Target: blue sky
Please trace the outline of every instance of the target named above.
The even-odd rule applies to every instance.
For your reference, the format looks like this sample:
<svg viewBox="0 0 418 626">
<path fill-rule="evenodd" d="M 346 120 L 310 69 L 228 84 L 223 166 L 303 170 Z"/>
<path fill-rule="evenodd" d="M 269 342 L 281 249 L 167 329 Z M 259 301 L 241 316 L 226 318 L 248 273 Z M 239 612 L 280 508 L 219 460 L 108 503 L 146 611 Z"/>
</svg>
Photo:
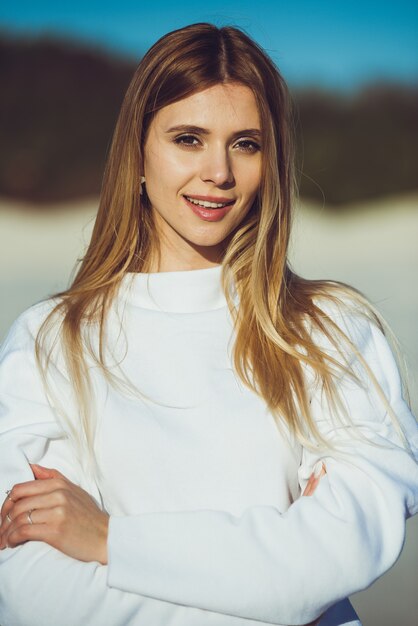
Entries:
<svg viewBox="0 0 418 626">
<path fill-rule="evenodd" d="M 151 2 L 81 0 L 23 1 L 2 1 L 0 8 L 0 29 L 20 33 L 53 33 L 94 43 L 137 59 L 159 37 L 169 31 L 193 22 L 209 21 L 218 25 L 233 24 L 242 27 L 268 51 L 291 85 L 319 84 L 326 87 L 345 90 L 359 87 L 366 82 L 386 79 L 409 82 L 418 82 L 418 1 L 350 1 L 283 1 L 213 0 L 209 2 L 182 0 L 174 2 L 155 1 Z"/>
</svg>

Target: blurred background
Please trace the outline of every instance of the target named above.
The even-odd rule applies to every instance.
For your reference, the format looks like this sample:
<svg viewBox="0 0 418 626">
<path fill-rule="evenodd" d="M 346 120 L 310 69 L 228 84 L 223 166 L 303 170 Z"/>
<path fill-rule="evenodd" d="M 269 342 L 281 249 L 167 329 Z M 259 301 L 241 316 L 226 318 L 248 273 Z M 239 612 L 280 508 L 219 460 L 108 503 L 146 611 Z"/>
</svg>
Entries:
<svg viewBox="0 0 418 626">
<path fill-rule="evenodd" d="M 331 278 L 348 282 L 362 291 L 382 313 L 395 331 L 405 356 L 414 411 L 418 413 L 418 293 L 416 275 L 418 271 L 418 4 L 414 1 L 380 2 L 250 2 L 246 0 L 212 1 L 203 8 L 200 2 L 83 1 L 1 3 L 0 13 L 0 341 L 15 317 L 29 305 L 67 286 L 75 264 L 87 245 L 98 203 L 102 174 L 111 137 L 122 99 L 138 60 L 154 41 L 167 32 L 193 22 L 209 21 L 219 26 L 229 24 L 241 27 L 264 47 L 277 64 L 291 88 L 294 101 L 301 199 L 297 208 L 291 256 L 293 268 L 306 277 Z M 418 609 L 418 524 L 416 518 L 409 521 L 406 546 L 396 566 L 371 588 L 351 598 L 366 626 L 415 626 Z"/>
</svg>

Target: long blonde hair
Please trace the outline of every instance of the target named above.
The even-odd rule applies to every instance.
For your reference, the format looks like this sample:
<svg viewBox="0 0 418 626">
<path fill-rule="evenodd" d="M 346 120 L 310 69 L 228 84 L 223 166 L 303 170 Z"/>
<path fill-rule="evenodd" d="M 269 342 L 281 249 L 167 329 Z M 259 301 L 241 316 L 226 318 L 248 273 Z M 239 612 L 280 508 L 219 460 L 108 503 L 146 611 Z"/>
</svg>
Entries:
<svg viewBox="0 0 418 626">
<path fill-rule="evenodd" d="M 349 339 L 318 305 L 320 297 L 339 303 L 350 300 L 382 328 L 382 319 L 360 293 L 347 285 L 333 281 L 306 281 L 290 269 L 288 255 L 292 210 L 297 194 L 295 179 L 292 104 L 286 85 L 279 71 L 261 48 L 244 33 L 233 27 L 218 28 L 202 22 L 177 30 L 161 38 L 142 59 L 127 91 L 116 127 L 105 171 L 99 208 L 90 244 L 70 288 L 57 295 L 58 302 L 41 327 L 36 340 L 36 355 L 46 386 L 50 390 L 47 374 L 54 348 L 48 339 L 53 328 L 62 348 L 68 374 L 79 404 L 80 422 L 73 430 L 74 436 L 92 452 L 94 444 L 95 422 L 91 405 L 93 395 L 86 358 L 85 328 L 98 328 L 99 348 L 93 356 L 107 379 L 112 383 L 112 376 L 105 362 L 106 340 L 105 324 L 110 305 L 126 272 L 149 272 L 151 256 L 159 253 L 158 242 L 147 195 L 140 195 L 140 178 L 143 172 L 143 149 L 149 126 L 156 113 L 165 106 L 219 83 L 235 82 L 251 87 L 257 101 L 262 127 L 262 176 L 258 195 L 248 215 L 230 239 L 223 260 L 223 284 L 229 307 L 235 323 L 234 366 L 243 382 L 263 397 L 278 424 L 284 425 L 302 442 L 308 445 L 311 438 L 325 444 L 311 415 L 304 368 L 309 366 L 321 384 L 329 401 L 338 407 L 338 396 L 335 384 L 335 369 L 347 372 L 346 365 L 322 351 L 312 338 L 312 329 L 320 330 L 339 350 L 343 344 L 357 350 Z M 234 282 L 239 296 L 238 310 L 231 299 L 229 287 Z"/>
</svg>

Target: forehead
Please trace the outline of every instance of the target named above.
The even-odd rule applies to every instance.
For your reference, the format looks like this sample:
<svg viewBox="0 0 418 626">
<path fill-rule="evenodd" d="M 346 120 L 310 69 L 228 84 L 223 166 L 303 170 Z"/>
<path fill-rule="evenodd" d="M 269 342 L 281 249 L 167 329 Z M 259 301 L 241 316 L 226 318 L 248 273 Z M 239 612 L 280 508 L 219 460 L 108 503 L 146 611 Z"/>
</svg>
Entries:
<svg viewBox="0 0 418 626">
<path fill-rule="evenodd" d="M 260 128 L 260 118 L 255 97 L 251 89 L 244 85 L 237 83 L 229 83 L 225 84 L 218 84 L 204 90 L 195 93 L 183 99 L 162 108 L 153 119 L 157 126 L 165 130 L 171 126 L 187 124 L 209 129 L 216 127 L 225 127 L 236 129 Z"/>
</svg>

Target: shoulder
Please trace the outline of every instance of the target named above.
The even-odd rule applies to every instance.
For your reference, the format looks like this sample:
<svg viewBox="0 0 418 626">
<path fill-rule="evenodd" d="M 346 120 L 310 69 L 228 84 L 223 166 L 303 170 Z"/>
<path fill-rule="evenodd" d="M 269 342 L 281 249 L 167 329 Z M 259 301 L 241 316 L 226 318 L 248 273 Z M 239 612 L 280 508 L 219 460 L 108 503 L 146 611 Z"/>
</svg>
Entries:
<svg viewBox="0 0 418 626">
<path fill-rule="evenodd" d="M 367 387 L 374 387 L 373 381 L 378 381 L 387 398 L 398 394 L 403 385 L 397 361 L 403 361 L 395 335 L 378 311 L 370 304 L 346 297 L 336 301 L 330 298 L 320 297 L 315 300 L 319 322 L 309 318 L 310 332 L 310 338 L 326 357 L 330 357 L 343 368 L 332 368 L 340 380 L 342 375 L 347 384 L 351 377 L 346 375 L 350 371 Z"/>
<path fill-rule="evenodd" d="M 382 392 L 388 400 L 397 401 L 402 398 L 406 381 L 401 375 L 399 364 L 405 365 L 397 338 L 381 314 L 367 301 L 362 302 L 347 297 L 338 302 L 321 296 L 315 303 L 324 316 L 325 331 L 313 324 L 311 338 L 322 351 L 343 366 L 339 378 L 347 388 L 362 387 L 375 395 L 376 387 L 380 389 L 378 396 Z M 355 374 L 354 383 L 350 373 Z"/>
<path fill-rule="evenodd" d="M 330 321 L 346 334 L 354 339 L 360 340 L 363 336 L 369 332 L 372 326 L 379 328 L 381 327 L 381 317 L 376 311 L 373 306 L 365 301 L 361 302 L 352 297 L 344 296 L 337 299 L 323 296 L 314 297 L 314 303 L 319 310 L 323 313 L 323 318 L 325 322 Z"/>
<path fill-rule="evenodd" d="M 12 324 L 8 331 L 4 340 L 1 345 L 0 356 L 7 352 L 16 348 L 33 348 L 37 336 L 43 324 L 55 308 L 59 302 L 58 298 L 49 298 L 33 305 L 21 313 Z M 56 325 L 58 322 L 58 317 L 55 321 Z"/>
<path fill-rule="evenodd" d="M 389 332 L 393 340 L 394 336 L 383 318 L 375 308 L 365 300 L 361 301 L 347 295 L 337 298 L 322 296 L 313 297 L 314 313 L 306 316 L 305 328 L 308 330 L 311 340 L 320 350 L 333 357 L 339 359 L 338 355 L 349 362 L 355 361 L 358 353 L 367 352 L 376 340 L 387 344 L 385 333 Z"/>
</svg>

